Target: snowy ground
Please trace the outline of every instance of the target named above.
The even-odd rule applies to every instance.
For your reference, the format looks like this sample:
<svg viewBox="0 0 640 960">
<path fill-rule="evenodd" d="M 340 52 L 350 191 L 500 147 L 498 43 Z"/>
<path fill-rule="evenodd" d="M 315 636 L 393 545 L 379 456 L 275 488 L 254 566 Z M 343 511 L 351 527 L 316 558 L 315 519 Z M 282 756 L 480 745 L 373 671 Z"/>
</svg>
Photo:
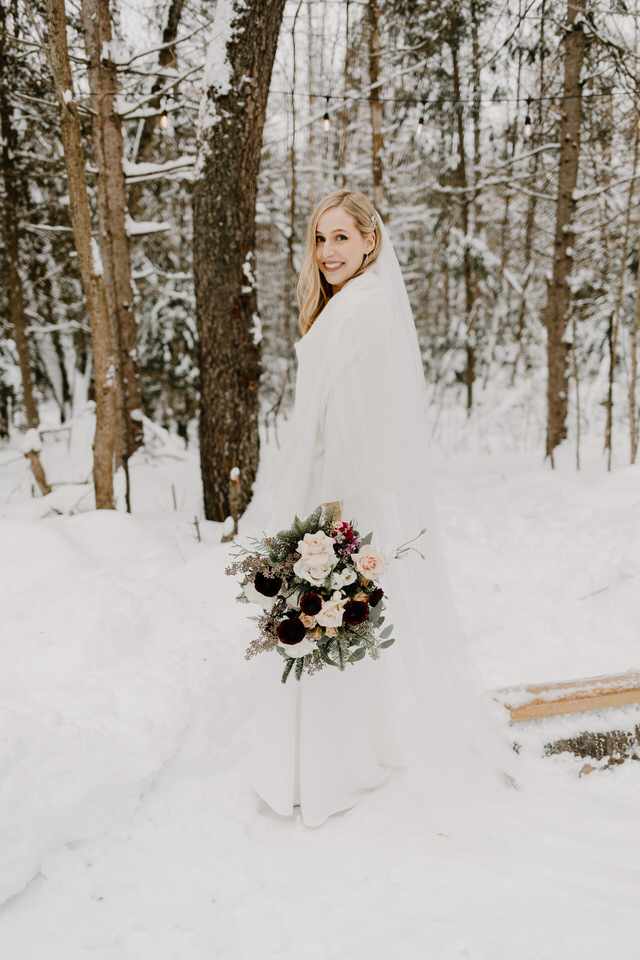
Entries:
<svg viewBox="0 0 640 960">
<path fill-rule="evenodd" d="M 63 434 L 48 436 L 43 459 L 56 488 L 49 503 L 30 496 L 30 479 L 14 447 L 0 448 L 0 637 L 2 650 L 0 780 L 0 954 L 4 960 L 254 960 L 365 960 L 561 958 L 638 957 L 639 835 L 611 836 L 610 856 L 603 860 L 603 843 L 586 843 L 583 857 L 563 845 L 573 825 L 571 805 L 555 837 L 473 838 L 473 824 L 460 836 L 441 833 L 426 812 L 431 784 L 422 769 L 408 767 L 348 812 L 313 830 L 270 813 L 252 791 L 246 761 L 250 742 L 251 670 L 242 657 L 250 631 L 233 601 L 236 586 L 222 574 L 227 560 L 219 525 L 202 521 L 197 460 L 168 445 L 138 458 L 132 470 L 134 515 L 91 511 L 87 486 L 89 416 L 70 440 Z M 487 686 L 586 676 L 640 667 L 640 467 L 619 467 L 610 475 L 588 446 L 580 474 L 563 457 L 556 473 L 543 466 L 537 449 L 462 442 L 452 422 L 450 437 L 437 453 L 438 490 L 444 536 L 461 612 Z M 629 814 L 615 803 L 639 804 L 640 762 L 578 778 L 581 760 L 556 757 L 543 761 L 553 778 Z M 585 714 L 528 728 L 526 747 L 531 754 L 548 739 L 586 729 Z M 268 451 L 244 530 L 259 529 L 266 513 L 271 456 Z M 640 711 L 628 707 L 616 713 L 616 724 L 637 724 Z M 610 723 L 609 716 L 589 716 L 590 729 Z M 612 824 L 592 823 L 601 840 Z"/>
</svg>

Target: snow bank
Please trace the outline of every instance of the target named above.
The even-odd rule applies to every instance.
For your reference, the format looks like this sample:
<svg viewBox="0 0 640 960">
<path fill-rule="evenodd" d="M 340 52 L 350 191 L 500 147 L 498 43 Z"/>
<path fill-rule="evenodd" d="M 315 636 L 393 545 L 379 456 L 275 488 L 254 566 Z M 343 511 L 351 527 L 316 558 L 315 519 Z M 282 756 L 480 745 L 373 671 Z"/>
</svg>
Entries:
<svg viewBox="0 0 640 960">
<path fill-rule="evenodd" d="M 127 515 L 104 511 L 47 522 L 0 522 L 0 596 L 3 669 L 0 679 L 0 712 L 3 734 L 0 750 L 0 903 L 17 892 L 36 875 L 46 854 L 63 844 L 98 836 L 130 814 L 165 763 L 178 751 L 183 737 L 215 690 L 210 630 L 184 608 L 165 583 L 153 581 L 167 566 L 182 561 L 173 543 Z"/>
</svg>

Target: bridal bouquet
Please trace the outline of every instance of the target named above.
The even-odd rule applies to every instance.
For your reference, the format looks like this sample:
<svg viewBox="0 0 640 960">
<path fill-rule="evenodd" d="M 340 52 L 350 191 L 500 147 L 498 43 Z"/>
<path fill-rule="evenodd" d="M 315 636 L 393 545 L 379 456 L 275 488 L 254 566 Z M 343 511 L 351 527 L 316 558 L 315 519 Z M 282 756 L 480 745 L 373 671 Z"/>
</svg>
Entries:
<svg viewBox="0 0 640 960">
<path fill-rule="evenodd" d="M 284 684 L 293 668 L 298 681 L 305 671 L 312 674 L 329 665 L 344 670 L 347 663 L 355 663 L 369 654 L 374 660 L 379 658 L 380 650 L 394 644 L 391 625 L 384 627 L 384 593 L 378 582 L 389 560 L 406 555 L 409 548 L 406 544 L 386 556 L 372 545 L 372 534 L 362 537 L 350 522 L 333 523 L 333 509 L 320 506 L 305 520 L 295 517 L 292 527 L 273 536 L 251 541 L 253 550 L 237 546 L 239 558 L 225 572 L 230 575 L 242 574 L 239 602 L 259 604 L 263 613 L 252 618 L 257 624 L 259 635 L 247 648 L 246 660 L 262 652 L 275 650 L 286 660 L 281 680 Z"/>
</svg>

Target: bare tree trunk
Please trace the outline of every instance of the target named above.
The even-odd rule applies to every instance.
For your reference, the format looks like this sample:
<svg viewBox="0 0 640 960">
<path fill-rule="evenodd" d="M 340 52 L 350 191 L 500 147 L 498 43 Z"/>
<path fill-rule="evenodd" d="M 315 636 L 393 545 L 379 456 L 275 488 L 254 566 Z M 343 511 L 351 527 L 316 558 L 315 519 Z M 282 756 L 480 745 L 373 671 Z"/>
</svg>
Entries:
<svg viewBox="0 0 640 960">
<path fill-rule="evenodd" d="M 223 521 L 230 513 L 230 472 L 234 466 L 240 469 L 240 507 L 243 511 L 250 499 L 259 457 L 258 415 L 259 353 L 255 335 L 257 304 L 255 281 L 255 209 L 262 136 L 270 80 L 285 0 L 230 0 L 223 11 L 228 18 L 224 77 L 214 57 L 219 56 L 219 40 L 213 40 L 205 66 L 205 79 L 210 76 L 201 115 L 199 172 L 194 185 L 194 270 L 197 321 L 200 343 L 201 406 L 200 419 L 200 450 L 206 518 Z M 214 21 L 213 36 L 218 32 Z"/>
<path fill-rule="evenodd" d="M 464 134 L 464 125 L 463 106 L 461 102 L 461 92 L 459 62 L 460 25 L 457 12 L 453 12 L 451 34 L 448 42 L 451 50 L 454 99 L 459 101 L 456 105 L 456 114 L 459 162 L 454 175 L 454 185 L 461 189 L 461 224 L 464 237 L 464 255 L 463 266 L 466 322 L 467 326 L 465 353 L 466 357 L 465 382 L 467 395 L 467 414 L 470 414 L 473 406 L 473 385 L 476 379 L 475 364 L 475 348 L 476 338 L 474 329 L 477 315 L 477 295 L 474 270 L 469 246 L 470 216 L 471 197 L 467 189 L 468 183 L 466 149 Z"/>
<path fill-rule="evenodd" d="M 24 292 L 19 266 L 18 218 L 16 208 L 16 183 L 12 155 L 15 151 L 16 136 L 12 120 L 12 109 L 7 99 L 4 84 L 0 84 L 0 122 L 2 169 L 4 189 L 3 206 L 4 222 L 4 253 L 10 326 L 17 350 L 23 389 L 23 398 L 28 428 L 38 430 L 39 419 L 29 344 L 26 333 L 27 322 L 24 311 Z M 37 450 L 28 454 L 33 474 L 44 496 L 51 492 Z M 6 20 L 4 7 L 0 7 L 0 76 L 7 77 L 7 68 L 5 60 Z"/>
<path fill-rule="evenodd" d="M 567 0 L 567 28 L 565 34 L 563 109 L 560 127 L 560 142 L 553 270 L 547 289 L 547 301 L 546 316 L 548 379 L 547 388 L 547 424 L 546 455 L 550 457 L 553 466 L 553 452 L 567 434 L 569 346 L 565 340 L 570 308 L 570 292 L 569 281 L 572 269 L 572 251 L 574 236 L 572 221 L 576 207 L 574 195 L 577 180 L 580 152 L 582 98 L 580 78 L 585 54 L 585 37 L 582 22 L 586 7 L 586 0 Z"/>
<path fill-rule="evenodd" d="M 296 281 L 295 246 L 297 235 L 297 157 L 296 151 L 297 117 L 295 98 L 297 75 L 296 42 L 296 27 L 303 0 L 299 0 L 293 20 L 291 31 L 292 57 L 292 72 L 290 106 L 291 114 L 291 140 L 289 156 L 290 170 L 290 186 L 289 219 L 287 242 L 287 250 L 288 256 L 287 263 L 289 276 L 283 290 L 287 339 L 290 356 L 293 359 L 293 346 L 295 338 L 297 313 L 296 309 L 295 286 Z"/>
<path fill-rule="evenodd" d="M 105 288 L 98 249 L 92 234 L 90 209 L 85 170 L 85 162 L 77 104 L 75 100 L 66 35 L 66 14 L 64 0 L 46 0 L 46 19 L 48 34 L 46 49 L 60 106 L 61 135 L 67 172 L 70 214 L 79 269 L 91 325 L 95 384 L 96 416 L 96 430 L 94 442 L 94 477 L 96 504 L 97 509 L 113 509 L 113 468 L 116 428 L 116 371 Z"/>
<path fill-rule="evenodd" d="M 476 0 L 470 0 L 471 31 L 472 45 L 472 81 L 473 97 L 471 110 L 473 127 L 473 184 L 477 183 L 480 176 L 481 152 L 481 89 L 480 74 L 481 54 L 478 31 L 478 10 Z M 474 231 L 476 235 L 481 233 L 484 222 L 480 191 L 475 191 L 473 199 Z"/>
<path fill-rule="evenodd" d="M 369 59 L 370 109 L 372 136 L 372 166 L 373 200 L 375 206 L 382 214 L 385 200 L 382 150 L 383 146 L 382 125 L 382 119 L 383 115 L 379 84 L 380 78 L 380 14 L 378 0 L 369 0 L 368 6 L 369 28 Z"/>
<path fill-rule="evenodd" d="M 345 7 L 345 48 L 343 78 L 343 101 L 341 123 L 341 135 L 339 169 L 338 173 L 340 183 L 343 188 L 347 187 L 347 177 L 348 135 L 349 113 L 347 97 L 349 81 L 350 57 L 350 0 L 346 0 Z"/>
<path fill-rule="evenodd" d="M 98 170 L 97 180 L 101 247 L 105 272 L 105 284 L 115 342 L 120 346 L 120 365 L 125 395 L 126 418 L 122 430 L 127 440 L 123 453 L 128 458 L 142 443 L 142 430 L 138 418 L 131 420 L 131 412 L 141 410 L 141 392 L 136 329 L 131 278 L 130 246 L 125 224 L 126 206 L 125 183 L 122 164 L 123 150 L 121 123 L 116 109 L 117 71 L 110 52 L 111 36 L 109 0 L 82 0 L 85 41 L 89 62 L 89 75 L 95 113 L 94 140 Z"/>
<path fill-rule="evenodd" d="M 620 271 L 611 334 L 608 392 L 606 404 L 607 415 L 605 437 L 605 448 L 608 452 L 607 468 L 611 471 L 612 461 L 613 405 L 613 388 L 615 377 L 615 369 L 620 320 L 623 304 L 628 252 L 635 181 L 638 166 L 640 139 L 640 126 L 636 123 L 632 172 L 626 208 L 624 233 L 620 264 Z"/>
<path fill-rule="evenodd" d="M 640 268 L 637 272 L 637 281 L 635 307 L 630 339 L 630 351 L 631 355 L 629 389 L 629 415 L 630 437 L 630 463 L 634 465 L 637 456 L 640 430 L 636 397 L 636 391 L 638 376 L 638 342 L 640 335 Z M 637 121 L 640 122 L 640 114 Z"/>
<path fill-rule="evenodd" d="M 116 455 L 116 465 L 125 467 L 127 508 L 130 512 L 128 459 L 143 443 L 141 416 L 142 400 L 136 326 L 131 278 L 131 264 L 129 242 L 125 224 L 126 196 L 123 168 L 123 149 L 121 123 L 115 105 L 117 86 L 117 72 L 111 56 L 111 30 L 109 0 L 82 0 L 82 11 L 85 47 L 89 63 L 89 81 L 94 105 L 93 137 L 98 174 L 97 184 L 100 243 L 112 338 L 116 351 L 118 417 Z"/>
<path fill-rule="evenodd" d="M 315 86 L 314 55 L 316 45 L 312 42 L 313 28 L 313 20 L 312 3 L 306 3 L 307 13 L 308 49 L 307 64 L 307 79 L 308 105 L 310 116 L 317 108 L 313 93 Z M 315 124 L 307 124 L 307 160 L 306 164 L 308 171 L 308 196 L 311 207 L 315 206 L 316 196 Z"/>
</svg>

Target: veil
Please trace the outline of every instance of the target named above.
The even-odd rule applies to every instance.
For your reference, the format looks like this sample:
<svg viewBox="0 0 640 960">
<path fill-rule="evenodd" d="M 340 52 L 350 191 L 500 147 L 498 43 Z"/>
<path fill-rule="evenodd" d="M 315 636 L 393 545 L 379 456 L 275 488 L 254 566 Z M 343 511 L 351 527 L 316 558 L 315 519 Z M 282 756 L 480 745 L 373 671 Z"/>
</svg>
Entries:
<svg viewBox="0 0 640 960">
<path fill-rule="evenodd" d="M 609 844 L 624 848 L 625 838 L 638 840 L 637 809 L 620 797 L 613 805 L 578 788 L 583 785 L 554 777 L 549 758 L 524 758 L 515 752 L 505 709 L 494 702 L 476 664 L 457 613 L 437 523 L 428 425 L 427 392 L 419 343 L 405 283 L 388 231 L 376 212 L 382 243 L 380 255 L 369 271 L 376 275 L 375 303 L 366 321 L 374 321 L 381 312 L 390 312 L 391 322 L 385 322 L 384 357 L 379 348 L 368 357 L 375 376 L 389 378 L 373 407 L 375 437 L 354 446 L 358 462 L 351 466 L 367 484 L 360 484 L 357 498 L 360 510 L 369 501 L 375 539 L 395 545 L 427 528 L 406 559 L 392 561 L 384 579 L 397 642 L 390 650 L 403 662 L 402 672 L 412 690 L 415 707 L 411 715 L 418 732 L 417 741 L 432 782 L 437 783 L 436 814 L 459 824 L 470 813 L 469 824 L 482 822 L 486 833 L 509 834 L 517 845 L 530 830 L 561 844 L 573 843 L 573 852 L 581 851 L 588 835 L 592 847 L 595 829 L 603 840 L 606 819 Z M 351 412 L 356 431 L 364 431 L 367 415 L 373 411 L 355 395 Z M 342 514 L 349 515 L 349 502 Z"/>
<path fill-rule="evenodd" d="M 341 401 L 349 416 L 334 416 L 331 432 L 340 451 L 341 479 L 352 476 L 351 494 L 342 495 L 344 518 L 356 518 L 362 532 L 372 530 L 377 545 L 393 548 L 412 539 L 425 529 L 405 558 L 391 562 L 385 576 L 390 622 L 394 623 L 396 643 L 388 652 L 404 667 L 396 673 L 411 688 L 415 705 L 411 720 L 419 745 L 443 786 L 481 777 L 501 783 L 514 758 L 504 730 L 471 655 L 455 608 L 436 520 L 427 413 L 427 393 L 418 338 L 404 280 L 390 237 L 380 215 L 376 213 L 376 230 L 381 231 L 381 251 L 375 263 L 364 274 L 349 281 L 335 300 L 346 294 L 350 285 L 365 306 L 365 321 L 348 324 L 343 354 L 351 358 L 358 349 L 356 340 L 369 345 L 359 352 L 364 369 L 354 382 L 365 384 L 365 389 L 354 388 Z M 323 501 L 334 499 L 329 484 L 323 488 Z M 354 374 L 351 368 L 344 371 L 343 380 Z"/>
</svg>

